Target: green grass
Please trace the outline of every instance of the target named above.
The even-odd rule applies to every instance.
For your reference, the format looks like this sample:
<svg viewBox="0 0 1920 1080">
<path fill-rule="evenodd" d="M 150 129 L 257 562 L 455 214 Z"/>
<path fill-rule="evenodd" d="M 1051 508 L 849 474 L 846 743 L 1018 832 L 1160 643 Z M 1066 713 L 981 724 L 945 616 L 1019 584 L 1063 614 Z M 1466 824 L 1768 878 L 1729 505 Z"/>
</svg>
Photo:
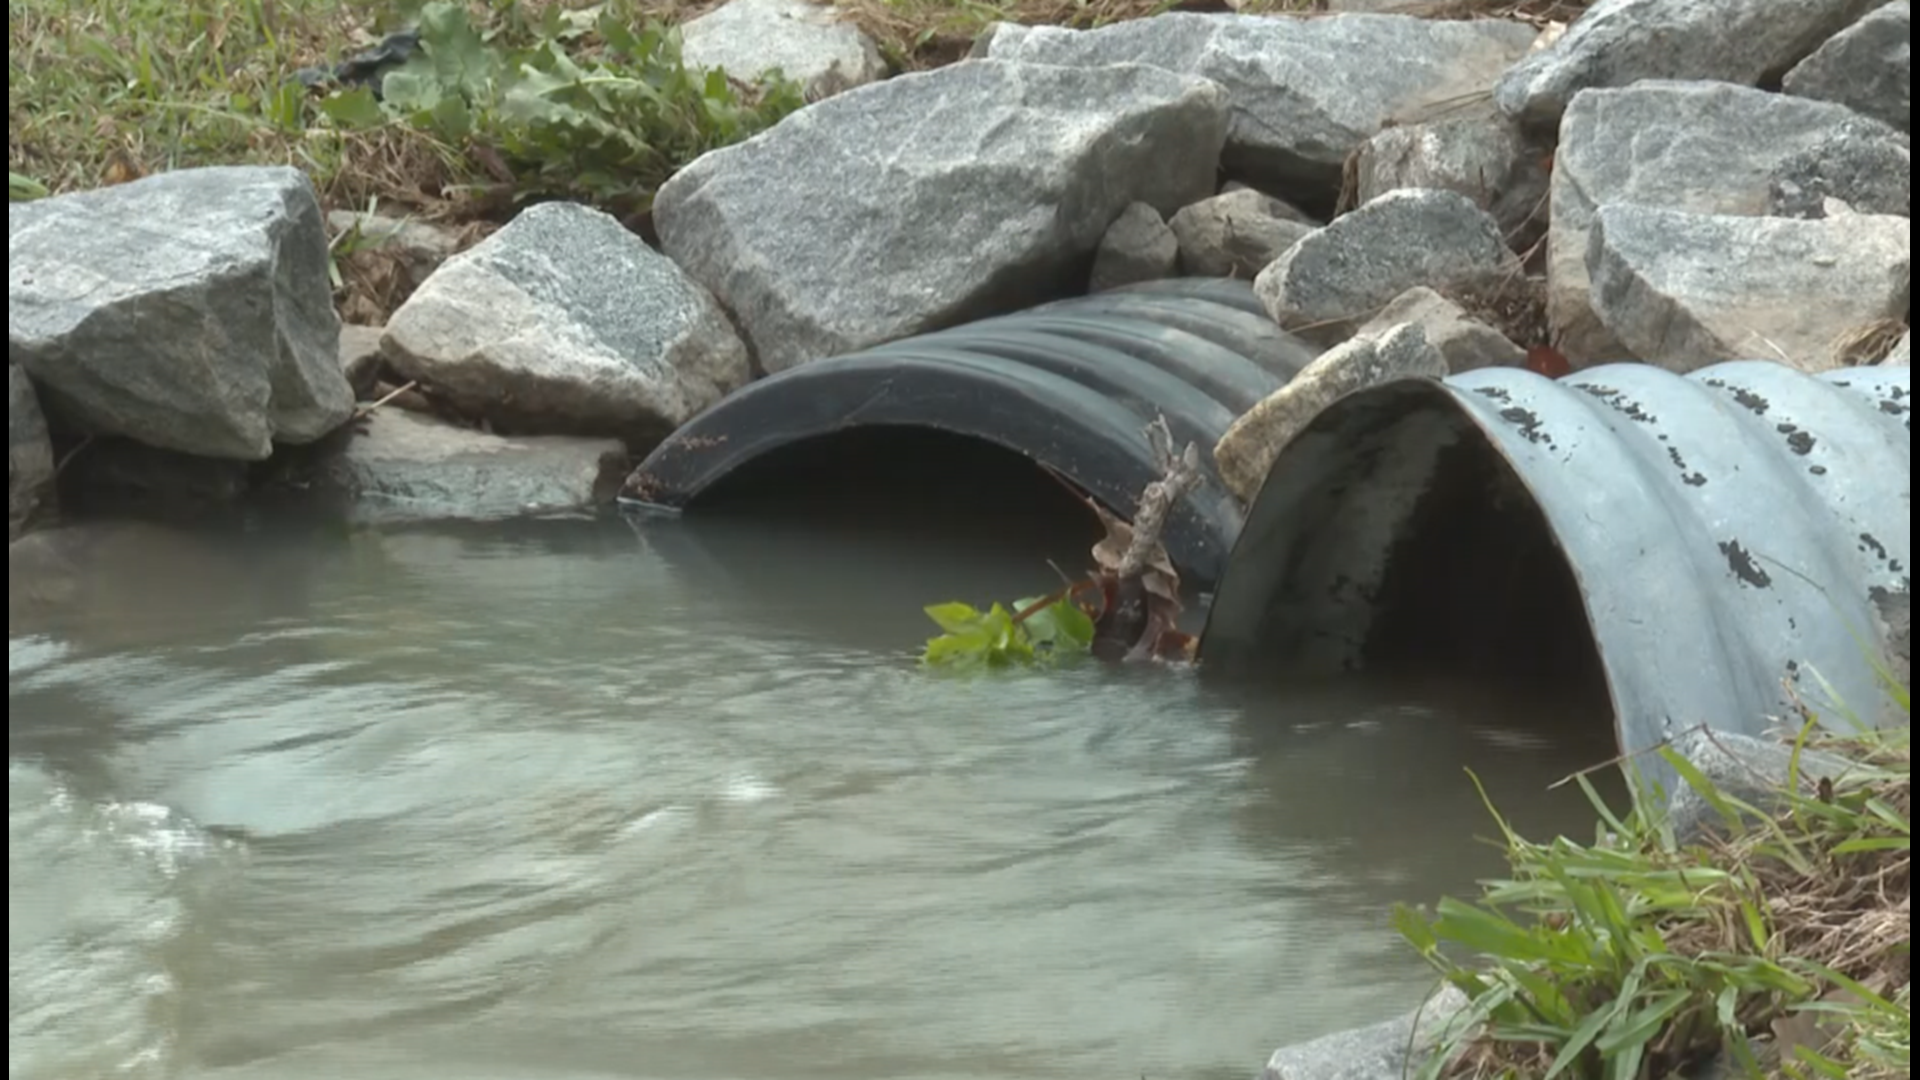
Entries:
<svg viewBox="0 0 1920 1080">
<path fill-rule="evenodd" d="M 729 101 L 723 88 L 679 77 L 646 31 L 650 20 L 669 26 L 707 9 L 712 0 L 606 0 L 589 8 L 642 40 L 639 54 L 609 55 L 606 34 L 556 17 L 589 9 L 585 0 L 469 0 L 464 7 L 493 57 L 513 69 L 558 40 L 566 57 L 590 69 L 598 102 L 566 101 L 588 119 L 551 122 L 536 131 L 505 131 L 502 124 L 452 122 L 450 115 L 375 118 L 360 109 L 325 107 L 290 78 L 301 67 L 336 63 L 418 16 L 422 0 L 364 3 L 331 0 L 10 0 L 9 161 L 12 198 L 95 187 L 169 169 L 219 164 L 292 164 L 310 173 L 329 207 L 363 207 L 372 199 L 442 217 L 499 219 L 515 205 L 510 195 L 552 194 L 643 208 L 649 189 L 693 154 L 749 133 L 792 106 L 777 93 Z M 1089 27 L 1166 12 L 1176 0 L 842 0 L 842 7 L 902 70 L 929 67 L 959 59 L 982 29 L 998 20 Z M 1410 8 L 1452 18 L 1522 12 L 1565 16 L 1580 0 L 1409 0 Z M 666 86 L 669 102 L 655 110 L 606 80 L 636 73 L 639 81 Z M 596 181 L 569 188 L 560 178 L 598 169 L 600 175 L 642 173 L 636 190 Z M 1312 0 L 1247 0 L 1241 11 L 1286 11 L 1311 9 Z M 486 94 L 465 93 L 470 112 L 487 112 Z"/>
<path fill-rule="evenodd" d="M 1694 1076 L 1708 1058 L 1728 1054 L 1746 1076 L 1867 1080 L 1905 1080 L 1910 1074 L 1910 727 L 1858 731 L 1842 738 L 1818 733 L 1810 719 L 1794 745 L 1837 752 L 1862 764 L 1834 783 L 1785 785 L 1778 807 L 1764 810 L 1733 800 L 1670 750 L 1662 755 L 1722 818 L 1722 834 L 1701 843 L 1679 843 L 1658 799 L 1617 816 L 1581 777 L 1601 819 L 1594 842 L 1529 842 L 1496 816 L 1512 870 L 1472 903 L 1445 899 L 1432 914 L 1400 909 L 1395 927 L 1472 1004 L 1420 1074 L 1422 1078 L 1641 1080 Z"/>
<path fill-rule="evenodd" d="M 14 0 L 10 8 L 10 171 L 16 196 L 28 182 L 56 193 L 123 181 L 161 170 L 216 164 L 290 164 L 306 170 L 330 205 L 361 207 L 373 199 L 446 217 L 500 217 L 528 197 L 573 197 L 627 216 L 645 209 L 657 184 L 699 153 L 748 136 L 802 104 L 797 88 L 776 79 L 754 85 L 686 72 L 660 10 L 636 0 L 611 0 L 583 13 L 555 4 L 510 2 L 359 5 L 330 0 L 206 0 L 184 5 L 150 0 Z M 418 20 L 426 47 L 403 71 L 390 75 L 385 105 L 367 90 L 312 93 L 292 78 L 301 67 L 329 65 L 376 42 L 386 31 Z"/>
</svg>

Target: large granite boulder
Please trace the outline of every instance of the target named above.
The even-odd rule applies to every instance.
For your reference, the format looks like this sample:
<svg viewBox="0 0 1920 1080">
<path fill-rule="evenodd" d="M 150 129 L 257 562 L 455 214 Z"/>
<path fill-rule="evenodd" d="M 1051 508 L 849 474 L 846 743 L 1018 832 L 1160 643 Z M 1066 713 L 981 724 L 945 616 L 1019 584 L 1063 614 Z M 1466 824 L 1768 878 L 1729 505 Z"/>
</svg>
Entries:
<svg viewBox="0 0 1920 1080">
<path fill-rule="evenodd" d="M 754 139 L 702 156 L 661 187 L 653 210 L 664 250 L 727 305 L 765 369 L 775 371 L 1083 289 L 1095 248 L 1127 205 L 1140 201 L 1165 215 L 1212 192 L 1227 122 L 1221 88 L 1206 80 L 1141 65 L 1077 68 L 983 61 L 900 77 L 843 93 L 794 114 Z"/>
<path fill-rule="evenodd" d="M 1786 93 L 1840 103 L 1904 131 L 1910 131 L 1911 97 L 1911 16 L 1909 0 L 1897 0 L 1870 13 L 1832 38 L 1785 75 L 1782 88 Z"/>
<path fill-rule="evenodd" d="M 1835 345 L 1852 328 L 1904 317 L 1910 299 L 1911 223 L 1907 218 L 1855 214 L 1816 220 L 1701 214 L 1630 204 L 1600 207 L 1591 234 L 1588 268 L 1592 281 L 1591 297 L 1602 324 L 1639 359 L 1681 373 L 1733 359 L 1773 359 L 1805 372 L 1818 372 L 1844 365 Z"/>
<path fill-rule="evenodd" d="M 336 359 L 339 322 L 332 305 L 327 236 L 316 194 L 303 173 L 287 167 L 221 167 L 165 172 L 131 183 L 9 206 L 10 357 L 33 377 L 51 419 L 86 433 L 130 438 L 149 446 L 215 458 L 262 460 L 276 443 L 301 444 L 319 439 L 349 418 L 354 398 Z"/>
<path fill-rule="evenodd" d="M 570 203 L 546 203 L 529 208 L 480 244 L 448 260 L 392 315 L 381 343 L 389 367 L 426 385 L 460 412 L 517 433 L 613 436 L 643 444 L 657 440 L 752 377 L 746 348 L 713 297 L 670 261 L 605 213 Z"/>
<path fill-rule="evenodd" d="M 1653 81 L 1622 89 L 1586 90 L 1576 96 L 1565 117 L 1553 176 L 1548 251 L 1548 311 L 1560 350 L 1576 368 L 1633 358 L 1632 352 L 1603 325 L 1593 309 L 1587 260 L 1592 222 L 1599 206 L 1629 203 L 1707 214 L 1763 215 L 1771 211 L 1777 174 L 1795 157 L 1837 140 L 1880 143 L 1890 155 L 1908 151 L 1904 135 L 1837 105 L 1721 83 Z M 1851 185 L 1841 178 L 1833 186 L 1844 189 Z"/>
<path fill-rule="evenodd" d="M 1644 80 L 1692 79 L 1756 85 L 1779 76 L 1883 0 L 1597 0 L 1549 47 L 1525 58 L 1500 80 L 1495 98 L 1502 111 L 1534 129 L 1552 130 L 1577 93 L 1584 89 L 1625 87 Z"/>
<path fill-rule="evenodd" d="M 1226 88 L 1233 110 L 1223 162 L 1232 175 L 1288 198 L 1332 203 L 1347 155 L 1387 124 L 1422 121 L 1437 109 L 1486 92 L 1509 66 L 1526 54 L 1537 33 L 1527 24 L 1502 20 L 1442 21 L 1399 15 L 1351 14 L 1309 18 L 1229 14 L 1173 13 L 1082 31 L 1051 27 L 998 26 L 986 52 L 995 59 L 1091 67 L 1136 62 L 1206 77 Z"/>
</svg>

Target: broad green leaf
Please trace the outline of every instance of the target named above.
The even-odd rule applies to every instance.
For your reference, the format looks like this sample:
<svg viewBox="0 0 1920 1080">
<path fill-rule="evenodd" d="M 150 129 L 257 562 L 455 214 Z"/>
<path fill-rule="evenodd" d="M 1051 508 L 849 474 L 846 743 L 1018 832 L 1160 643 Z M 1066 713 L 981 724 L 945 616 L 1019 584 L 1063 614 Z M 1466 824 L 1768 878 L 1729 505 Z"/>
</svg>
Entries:
<svg viewBox="0 0 1920 1080">
<path fill-rule="evenodd" d="M 370 88 L 364 86 L 330 94 L 318 101 L 318 107 L 323 114 L 347 130 L 364 130 L 378 127 L 387 122 L 388 117 Z"/>
<path fill-rule="evenodd" d="M 387 73 L 382 80 L 382 97 L 391 108 L 407 114 L 428 114 L 441 98 L 440 84 L 435 81 L 428 66 L 411 61 L 407 65 Z"/>
<path fill-rule="evenodd" d="M 1425 917 L 1411 906 L 1402 903 L 1394 905 L 1391 915 L 1391 925 L 1410 945 L 1423 955 L 1431 955 L 1438 947 L 1438 940 Z"/>
<path fill-rule="evenodd" d="M 947 633 L 960 634 L 981 626 L 984 620 L 983 613 L 965 603 L 951 602 L 946 604 L 931 605 L 924 608 L 925 613 Z"/>
<path fill-rule="evenodd" d="M 1551 949 L 1508 919 L 1450 898 L 1444 898 L 1437 904 L 1434 931 L 1441 938 L 1454 941 L 1487 955 L 1505 959 L 1548 960 L 1554 955 Z"/>
</svg>

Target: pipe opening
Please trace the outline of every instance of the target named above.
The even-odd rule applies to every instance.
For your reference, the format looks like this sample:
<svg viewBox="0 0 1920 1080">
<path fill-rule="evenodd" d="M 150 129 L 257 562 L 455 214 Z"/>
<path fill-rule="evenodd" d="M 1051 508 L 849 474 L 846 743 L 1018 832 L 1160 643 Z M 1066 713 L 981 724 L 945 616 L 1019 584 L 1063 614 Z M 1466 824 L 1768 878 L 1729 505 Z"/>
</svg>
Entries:
<svg viewBox="0 0 1920 1080">
<path fill-rule="evenodd" d="M 1370 680 L 1446 681 L 1548 694 L 1588 719 L 1612 716 L 1609 689 L 1579 588 L 1542 510 L 1508 462 L 1442 387 L 1412 382 L 1355 396 L 1327 411 L 1282 453 L 1255 502 L 1220 586 L 1201 648 L 1202 660 L 1216 673 L 1262 683 L 1361 674 Z"/>
<path fill-rule="evenodd" d="M 1389 554 L 1362 654 L 1362 668 L 1422 675 L 1439 674 L 1570 695 L 1605 709 L 1609 693 L 1578 585 L 1544 515 L 1507 462 L 1482 439 L 1471 435 L 1439 451 L 1429 488 L 1416 502 Z"/>
<path fill-rule="evenodd" d="M 749 520 L 886 537 L 909 543 L 919 540 L 942 550 L 960 544 L 986 550 L 1020 553 L 1033 560 L 1036 588 L 1043 590 L 1054 578 L 1045 561 L 1053 557 L 1071 574 L 1083 568 L 1089 547 L 1100 535 L 1096 518 L 1071 490 L 1028 457 L 985 440 L 924 427 L 864 426 L 793 442 L 744 463 L 696 494 L 687 507 L 701 518 Z"/>
</svg>

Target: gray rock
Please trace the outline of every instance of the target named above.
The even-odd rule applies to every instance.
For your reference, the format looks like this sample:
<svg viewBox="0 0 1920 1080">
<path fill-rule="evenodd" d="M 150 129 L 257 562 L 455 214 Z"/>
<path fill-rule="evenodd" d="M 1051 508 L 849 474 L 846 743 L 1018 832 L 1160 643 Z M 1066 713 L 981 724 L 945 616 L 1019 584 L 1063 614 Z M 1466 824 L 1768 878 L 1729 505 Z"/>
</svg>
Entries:
<svg viewBox="0 0 1920 1080">
<path fill-rule="evenodd" d="M 800 85 L 811 101 L 884 78 L 888 69 L 873 40 L 843 18 L 833 7 L 804 0 L 730 0 L 720 7 L 682 25 L 682 59 L 689 69 L 700 71 L 722 70 L 740 80 L 757 81 L 776 71 Z"/>
<path fill-rule="evenodd" d="M 1829 136 L 1778 161 L 1770 171 L 1768 183 L 1768 213 L 1775 216 L 1809 218 L 1828 217 L 1829 200 L 1840 200 L 1850 212 L 1910 216 L 1911 192 L 1911 147 L 1890 139 L 1860 139 L 1843 133 Z"/>
<path fill-rule="evenodd" d="M 1450 1026 L 1471 1003 L 1463 991 L 1446 983 L 1425 1003 L 1401 1017 L 1365 1027 L 1334 1033 L 1311 1041 L 1275 1051 L 1261 1075 L 1259 1080 L 1405 1080 L 1439 1047 Z"/>
<path fill-rule="evenodd" d="M 167 172 L 126 184 L 9 206 L 10 356 L 32 375 L 51 419 L 94 434 L 125 436 L 156 447 L 213 457 L 260 461 L 270 455 L 274 441 L 295 444 L 315 441 L 347 420 L 354 401 L 337 359 L 338 320 L 332 307 L 326 234 L 314 189 L 302 173 L 286 167 L 224 167 Z"/>
<path fill-rule="evenodd" d="M 382 337 L 385 359 L 401 376 L 422 382 L 463 412 L 516 431 L 533 434 L 610 435 L 643 443 L 660 438 L 752 377 L 745 347 L 711 294 L 605 213 L 574 204 L 548 203 L 528 208 L 488 239 L 446 262 L 391 318 Z"/>
<path fill-rule="evenodd" d="M 1642 360 L 1681 373 L 1730 359 L 1773 359 L 1810 373 L 1840 365 L 1834 346 L 1849 329 L 1905 314 L 1910 293 L 1910 221 L 1899 217 L 1856 215 L 1815 221 L 1703 214 L 1627 204 L 1602 206 L 1595 220 L 1588 263 L 1594 305 L 1604 326 Z"/>
<path fill-rule="evenodd" d="M 1362 147 L 1356 165 L 1356 201 L 1363 204 L 1391 190 L 1415 188 L 1450 190 L 1466 196 L 1496 219 L 1515 250 L 1524 250 L 1537 241 L 1545 226 L 1549 177 L 1545 149 L 1530 146 L 1511 125 L 1493 117 L 1454 119 L 1388 128 L 1375 135 Z"/>
<path fill-rule="evenodd" d="M 1181 268 L 1189 276 L 1252 278 L 1292 246 L 1319 227 L 1289 204 L 1251 188 L 1241 187 L 1184 207 L 1175 213 L 1169 225 L 1178 245 Z"/>
<path fill-rule="evenodd" d="M 1215 461 L 1224 484 L 1240 498 L 1250 502 L 1258 492 L 1279 453 L 1326 408 L 1347 395 L 1370 386 L 1411 378 L 1441 378 L 1447 374 L 1447 360 L 1427 340 L 1419 325 L 1400 324 L 1375 337 L 1357 337 L 1325 353 L 1299 372 L 1289 383 L 1254 406 L 1231 425 L 1214 449 Z"/>
<path fill-rule="evenodd" d="M 1716 214 L 1766 214 L 1775 173 L 1787 159 L 1840 138 L 1906 147 L 1903 135 L 1840 106 L 1719 83 L 1653 82 L 1622 89 L 1582 91 L 1566 112 L 1553 175 L 1548 253 L 1548 311 L 1558 346 L 1575 368 L 1633 358 L 1594 315 L 1586 266 L 1590 227 L 1596 207 L 1611 203 L 1632 203 Z"/>
<path fill-rule="evenodd" d="M 419 286 L 446 260 L 458 252 L 462 245 L 460 234 L 443 226 L 413 218 L 395 218 L 377 213 L 337 210 L 327 213 L 326 222 L 330 235 L 335 238 L 336 250 L 372 250 L 391 255 L 402 269 L 408 291 Z"/>
<path fill-rule="evenodd" d="M 1093 253 L 1111 223 L 1128 204 L 1141 201 L 1166 214 L 1211 192 L 1226 124 L 1225 96 L 1213 83 L 1140 65 L 1079 69 L 980 60 L 890 79 L 809 106 L 752 139 L 700 157 L 661 187 L 653 211 L 665 250 L 728 306 L 765 369 L 773 371 L 1032 303 L 1036 297 L 1080 291 Z"/>
<path fill-rule="evenodd" d="M 30 379 L 20 366 L 9 364 L 10 491 L 9 506 L 9 540 L 17 539 L 40 511 L 53 507 L 54 461 L 47 428 Z"/>
<path fill-rule="evenodd" d="M 1782 74 L 1882 0 L 1597 0 L 1552 46 L 1526 57 L 1500 80 L 1494 99 L 1503 112 L 1535 130 L 1551 130 L 1558 122 L 1576 94 L 1584 89 L 1625 87 L 1644 80 L 1710 80 L 1752 86 Z"/>
<path fill-rule="evenodd" d="M 1467 197 L 1452 191 L 1405 189 L 1388 192 L 1303 239 L 1259 274 L 1254 288 L 1267 310 L 1282 326 L 1318 340 L 1335 338 L 1376 314 L 1392 300 L 1415 286 L 1439 287 L 1518 270 L 1518 259 L 1506 245 L 1498 224 Z"/>
<path fill-rule="evenodd" d="M 1225 86 L 1234 109 L 1223 163 L 1231 173 L 1261 187 L 1330 202 L 1338 189 L 1345 160 L 1354 149 L 1388 123 L 1423 121 L 1431 111 L 1486 91 L 1531 46 L 1536 32 L 1525 24 L 1500 20 L 1438 21 L 1398 15 L 1352 14 L 1311 18 L 1226 14 L 1173 13 L 1084 31 L 1042 26 L 995 34 L 987 51 L 992 58 L 1080 66 L 1138 62 L 1203 76 Z"/>
<path fill-rule="evenodd" d="M 1178 263 L 1179 249 L 1173 232 L 1157 209 L 1143 203 L 1133 203 L 1126 208 L 1108 229 L 1096 251 L 1090 278 L 1090 292 L 1172 277 Z"/>
<path fill-rule="evenodd" d="M 589 512 L 612 501 L 628 463 L 625 447 L 615 439 L 544 436 L 505 438 L 454 426 L 404 410 L 381 409 L 368 416 L 365 429 L 320 466 L 321 489 L 347 494 L 355 519 L 385 523 L 443 520 L 490 520 Z"/>
<path fill-rule="evenodd" d="M 1416 287 L 1393 299 L 1375 319 L 1361 327 L 1356 336 L 1375 337 L 1402 323 L 1418 324 L 1426 338 L 1446 359 L 1448 370 L 1453 374 L 1489 367 L 1519 367 L 1525 364 L 1526 351 L 1493 328 L 1470 317 L 1459 305 L 1427 287 Z"/>
<path fill-rule="evenodd" d="M 1672 741 L 1672 750 L 1695 767 L 1718 793 L 1767 813 L 1784 808 L 1788 787 L 1797 777 L 1799 790 L 1808 795 L 1814 793 L 1821 778 L 1833 781 L 1860 777 L 1864 767 L 1835 754 L 1803 750 L 1796 761 L 1794 747 L 1789 743 L 1722 731 L 1707 731 L 1696 728 L 1681 734 Z M 1682 779 L 1668 795 L 1667 817 L 1676 837 L 1684 843 L 1697 842 L 1725 828 L 1724 820 L 1710 802 Z"/>
<path fill-rule="evenodd" d="M 1826 42 L 1784 76 L 1783 89 L 1786 93 L 1839 103 L 1902 130 L 1910 131 L 1911 97 L 1911 20 L 1909 0 L 1897 0 L 1873 11 Z"/>
<path fill-rule="evenodd" d="M 1911 356 L 1911 330 L 1903 334 L 1898 343 L 1881 363 L 1886 366 L 1910 366 Z"/>
<path fill-rule="evenodd" d="M 385 328 L 342 324 L 339 343 L 339 355 L 342 370 L 357 398 L 364 399 L 375 387 L 382 362 L 381 343 Z"/>
<path fill-rule="evenodd" d="M 1309 225 L 1317 228 L 1323 226 L 1326 222 L 1300 209 L 1283 199 L 1239 180 L 1227 180 L 1220 185 L 1219 194 L 1227 194 L 1239 191 L 1257 191 L 1270 200 L 1269 210 L 1282 219 Z"/>
</svg>

